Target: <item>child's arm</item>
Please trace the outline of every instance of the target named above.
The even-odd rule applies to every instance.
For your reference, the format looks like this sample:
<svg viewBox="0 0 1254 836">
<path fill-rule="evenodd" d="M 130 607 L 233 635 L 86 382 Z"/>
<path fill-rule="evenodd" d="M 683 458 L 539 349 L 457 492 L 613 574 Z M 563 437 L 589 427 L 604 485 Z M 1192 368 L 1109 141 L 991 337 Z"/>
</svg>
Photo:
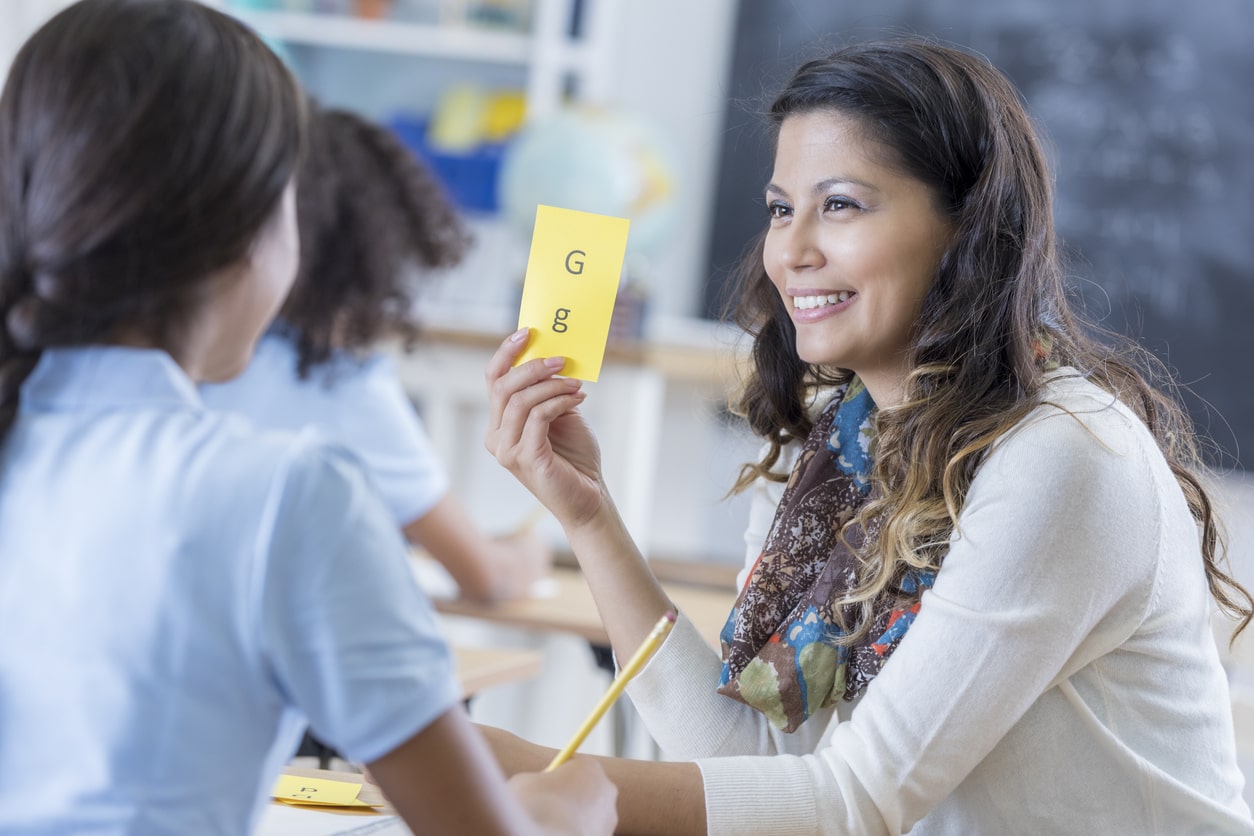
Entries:
<svg viewBox="0 0 1254 836">
<path fill-rule="evenodd" d="M 617 832 L 627 834 L 649 834 L 653 836 L 694 836 L 707 834 L 703 781 L 699 767 L 693 762 L 664 762 L 593 756 L 580 756 L 559 768 L 559 772 L 571 764 L 590 761 L 602 768 L 618 788 L 619 819 Z M 533 743 L 504 730 L 488 726 L 478 726 L 480 731 L 503 769 L 511 776 L 510 785 L 549 776 L 540 773 L 556 754 L 556 750 Z"/>
<path fill-rule="evenodd" d="M 449 710 L 393 751 L 368 765 L 371 775 L 413 832 L 436 834 L 569 834 L 579 836 L 612 833 L 617 821 L 615 809 L 616 791 L 598 764 L 590 758 L 577 758 L 551 773 L 531 775 L 506 784 L 502 770 L 460 706 Z"/>
<path fill-rule="evenodd" d="M 446 568 L 465 597 L 488 602 L 527 596 L 533 582 L 545 576 L 552 564 L 552 554 L 546 542 L 534 532 L 525 532 L 500 538 L 489 538 L 478 529 L 460 502 L 449 492 L 426 513 L 404 527 L 404 534 L 408 540 L 421 546 Z"/>
</svg>

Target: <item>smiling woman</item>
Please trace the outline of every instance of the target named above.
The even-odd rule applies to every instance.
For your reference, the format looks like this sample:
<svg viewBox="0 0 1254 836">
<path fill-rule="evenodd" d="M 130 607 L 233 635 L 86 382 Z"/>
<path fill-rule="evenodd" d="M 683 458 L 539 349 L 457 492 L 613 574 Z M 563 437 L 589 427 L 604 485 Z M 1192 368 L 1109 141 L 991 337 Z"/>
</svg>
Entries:
<svg viewBox="0 0 1254 836">
<path fill-rule="evenodd" d="M 1236 762 L 1226 680 L 1208 624 L 1214 602 L 1248 623 L 1252 600 L 1226 572 L 1191 428 L 1151 358 L 1115 341 L 1097 343 L 1072 311 L 1055 247 L 1050 173 L 1018 93 L 988 61 L 959 49 L 910 40 L 852 46 L 800 67 L 769 110 L 776 141 L 774 172 L 765 190 L 768 226 L 739 270 L 737 321 L 754 337 L 753 364 L 737 406 L 766 444 L 762 460 L 747 466 L 739 485 L 754 492 L 743 585 L 714 655 L 684 615 L 628 693 L 672 763 L 604 762 L 619 788 L 622 828 L 629 832 L 748 834 L 1183 833 L 1254 834 Z M 619 655 L 635 647 L 670 603 L 632 542 L 604 486 L 596 442 L 578 412 L 585 394 L 542 358 L 513 367 L 526 341 L 521 331 L 491 361 L 488 447 L 562 522 Z M 503 734 L 492 735 L 496 751 L 510 770 L 543 765 L 550 753 Z"/>
</svg>

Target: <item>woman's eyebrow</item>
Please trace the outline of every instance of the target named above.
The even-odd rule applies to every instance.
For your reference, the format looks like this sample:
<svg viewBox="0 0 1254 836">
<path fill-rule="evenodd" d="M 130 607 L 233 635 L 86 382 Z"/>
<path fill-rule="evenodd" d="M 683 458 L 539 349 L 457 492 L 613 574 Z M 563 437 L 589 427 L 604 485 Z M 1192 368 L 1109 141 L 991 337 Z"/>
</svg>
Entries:
<svg viewBox="0 0 1254 836">
<path fill-rule="evenodd" d="M 816 183 L 813 189 L 814 193 L 826 192 L 834 187 L 844 185 L 850 185 L 873 191 L 879 191 L 876 187 L 868 182 L 851 177 L 845 176 L 832 176 Z"/>
<path fill-rule="evenodd" d="M 816 194 L 823 193 L 839 186 L 856 186 L 871 191 L 880 191 L 877 187 L 865 181 L 846 176 L 834 176 L 823 179 L 814 185 L 812 192 Z M 768 183 L 764 188 L 765 194 L 774 194 L 787 197 L 787 191 L 773 183 Z"/>
</svg>

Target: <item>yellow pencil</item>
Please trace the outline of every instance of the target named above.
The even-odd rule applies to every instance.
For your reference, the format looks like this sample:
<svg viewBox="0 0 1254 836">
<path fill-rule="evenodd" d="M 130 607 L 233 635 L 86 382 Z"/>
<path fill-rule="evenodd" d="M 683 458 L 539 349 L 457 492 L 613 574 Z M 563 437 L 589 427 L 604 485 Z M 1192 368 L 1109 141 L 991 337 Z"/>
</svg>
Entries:
<svg viewBox="0 0 1254 836">
<path fill-rule="evenodd" d="M 676 620 L 676 610 L 668 610 L 656 624 L 626 665 L 622 667 L 609 688 L 568 744 L 556 755 L 546 768 L 546 772 L 555 769 L 571 757 L 596 725 L 621 694 L 628 683 L 643 667 L 660 646 L 673 627 Z"/>
</svg>

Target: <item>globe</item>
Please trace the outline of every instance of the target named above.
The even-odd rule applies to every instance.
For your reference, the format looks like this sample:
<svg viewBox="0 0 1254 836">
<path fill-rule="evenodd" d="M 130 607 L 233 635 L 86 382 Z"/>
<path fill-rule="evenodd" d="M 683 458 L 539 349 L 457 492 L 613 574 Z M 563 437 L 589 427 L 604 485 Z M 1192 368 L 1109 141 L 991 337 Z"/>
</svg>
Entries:
<svg viewBox="0 0 1254 836">
<path fill-rule="evenodd" d="M 653 256 L 667 244 L 675 229 L 678 210 L 677 169 L 672 152 L 662 137 L 645 123 L 619 111 L 586 107 L 568 107 L 526 126 L 511 143 L 503 157 L 498 185 L 501 208 L 511 226 L 527 239 L 531 237 L 537 205 L 542 204 L 626 218 L 631 221 L 627 249 L 629 254 Z"/>
</svg>

